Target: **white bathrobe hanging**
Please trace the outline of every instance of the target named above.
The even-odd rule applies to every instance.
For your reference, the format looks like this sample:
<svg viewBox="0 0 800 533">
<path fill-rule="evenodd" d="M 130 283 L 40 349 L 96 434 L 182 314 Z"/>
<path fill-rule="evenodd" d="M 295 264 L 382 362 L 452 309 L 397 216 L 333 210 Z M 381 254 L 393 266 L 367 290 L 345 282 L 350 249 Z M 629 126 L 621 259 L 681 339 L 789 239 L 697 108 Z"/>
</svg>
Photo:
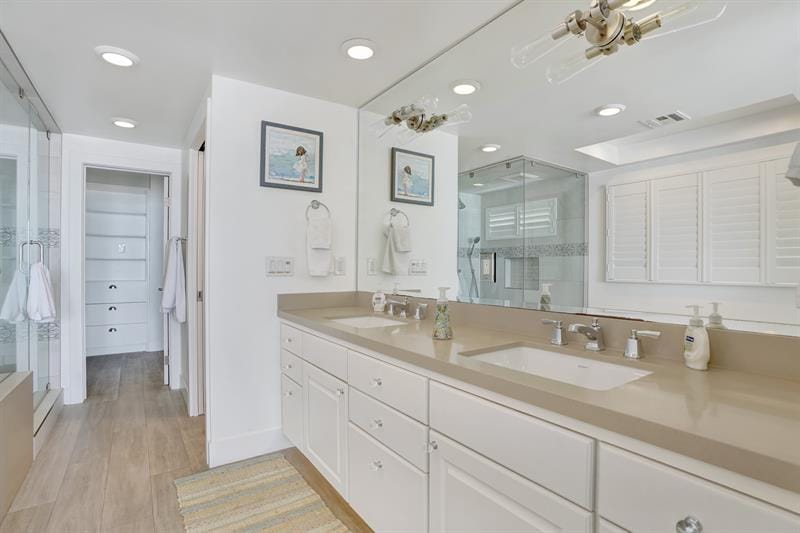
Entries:
<svg viewBox="0 0 800 533">
<path fill-rule="evenodd" d="M 173 313 L 173 317 L 180 323 L 186 322 L 186 298 L 185 275 L 183 259 L 181 239 L 177 237 L 173 237 L 168 243 L 167 252 L 167 263 L 164 276 L 162 300 L 161 305 L 162 313 Z"/>
</svg>

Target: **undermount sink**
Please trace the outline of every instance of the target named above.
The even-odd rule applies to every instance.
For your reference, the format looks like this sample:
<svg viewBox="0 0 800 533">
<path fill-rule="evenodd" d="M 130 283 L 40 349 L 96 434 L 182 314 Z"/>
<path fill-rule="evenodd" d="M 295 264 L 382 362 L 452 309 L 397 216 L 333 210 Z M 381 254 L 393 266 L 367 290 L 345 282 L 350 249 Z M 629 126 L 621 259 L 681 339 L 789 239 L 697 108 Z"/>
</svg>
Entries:
<svg viewBox="0 0 800 533">
<path fill-rule="evenodd" d="M 565 354 L 524 346 L 515 346 L 469 356 L 470 358 L 498 366 L 597 391 L 607 391 L 651 374 L 652 372 Z"/>
<path fill-rule="evenodd" d="M 356 328 L 371 328 L 384 327 L 398 325 L 404 325 L 405 323 L 400 321 L 377 316 L 354 316 L 356 317 L 336 318 L 331 318 L 332 321 L 339 324 Z"/>
</svg>

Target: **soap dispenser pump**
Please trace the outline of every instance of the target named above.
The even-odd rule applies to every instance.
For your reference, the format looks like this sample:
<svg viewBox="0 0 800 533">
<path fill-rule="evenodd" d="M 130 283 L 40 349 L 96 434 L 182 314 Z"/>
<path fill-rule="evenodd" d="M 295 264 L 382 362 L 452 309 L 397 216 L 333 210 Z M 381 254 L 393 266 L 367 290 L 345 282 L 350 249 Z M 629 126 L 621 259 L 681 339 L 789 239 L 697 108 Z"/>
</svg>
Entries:
<svg viewBox="0 0 800 533">
<path fill-rule="evenodd" d="M 720 302 L 711 302 L 713 309 L 712 313 L 709 315 L 707 328 L 712 329 L 728 329 L 723 323 L 723 318 L 719 311 Z"/>
<path fill-rule="evenodd" d="M 551 291 L 552 283 L 543 283 L 542 286 L 542 292 L 540 296 L 539 305 L 539 311 L 549 311 L 551 308 L 552 299 L 550 290 Z"/>
<path fill-rule="evenodd" d="M 450 340 L 453 336 L 452 328 L 450 324 L 449 309 L 449 304 L 447 296 L 448 287 L 439 287 L 439 296 L 436 302 L 436 308 L 434 326 L 433 338 L 437 340 Z"/>
<path fill-rule="evenodd" d="M 694 313 L 689 322 L 689 326 L 685 329 L 684 346 L 684 358 L 686 367 L 697 370 L 707 370 L 709 359 L 710 361 L 710 347 L 708 335 L 703 320 L 699 314 L 701 306 L 697 305 L 690 305 L 686 308 L 694 309 Z"/>
</svg>

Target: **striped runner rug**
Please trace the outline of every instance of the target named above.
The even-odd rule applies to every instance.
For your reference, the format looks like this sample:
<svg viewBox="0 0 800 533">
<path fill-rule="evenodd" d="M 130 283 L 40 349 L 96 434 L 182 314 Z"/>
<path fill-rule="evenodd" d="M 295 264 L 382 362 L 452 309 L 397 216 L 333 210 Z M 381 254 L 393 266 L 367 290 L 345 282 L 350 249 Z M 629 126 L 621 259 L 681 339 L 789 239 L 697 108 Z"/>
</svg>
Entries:
<svg viewBox="0 0 800 533">
<path fill-rule="evenodd" d="M 175 480 L 181 514 L 188 532 L 230 531 L 253 532 L 349 532 L 348 528 L 337 519 L 315 491 L 307 484 L 300 474 L 281 454 L 277 453 L 227 465 Z"/>
</svg>

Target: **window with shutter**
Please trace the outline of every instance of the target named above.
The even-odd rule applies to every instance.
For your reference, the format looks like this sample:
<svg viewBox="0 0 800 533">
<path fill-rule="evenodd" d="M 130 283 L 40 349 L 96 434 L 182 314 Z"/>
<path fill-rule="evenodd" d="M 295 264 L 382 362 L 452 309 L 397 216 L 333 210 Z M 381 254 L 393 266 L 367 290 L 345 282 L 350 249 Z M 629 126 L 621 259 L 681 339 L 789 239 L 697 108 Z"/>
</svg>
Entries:
<svg viewBox="0 0 800 533">
<path fill-rule="evenodd" d="M 698 282 L 700 277 L 699 259 L 700 227 L 699 217 L 700 211 L 699 201 L 700 197 L 697 173 L 667 178 L 657 179 L 652 182 L 653 236 L 654 234 L 653 261 L 655 266 L 654 279 L 661 282 Z"/>
<path fill-rule="evenodd" d="M 761 173 L 759 164 L 750 164 L 714 170 L 704 173 L 704 230 L 707 262 L 706 267 L 706 280 L 710 282 L 729 283 L 760 283 L 762 279 L 762 249 L 763 239 Z"/>
<path fill-rule="evenodd" d="M 768 207 L 770 225 L 768 241 L 768 259 L 770 266 L 769 281 L 778 284 L 800 284 L 800 187 L 793 186 L 786 176 L 789 162 L 787 158 L 768 162 L 765 167 L 770 196 Z"/>
<path fill-rule="evenodd" d="M 485 228 L 487 240 L 492 240 L 516 238 L 518 236 L 517 231 L 518 222 L 517 209 L 517 205 L 506 205 L 486 209 L 485 214 L 486 219 Z"/>
<path fill-rule="evenodd" d="M 534 200 L 524 203 L 486 208 L 486 240 L 494 240 L 514 238 L 525 238 L 553 236 L 557 235 L 557 197 L 538 200 Z"/>
<path fill-rule="evenodd" d="M 607 276 L 608 280 L 627 281 L 646 281 L 648 277 L 649 258 L 648 247 L 648 182 L 635 183 L 609 186 L 607 192 Z"/>
</svg>

